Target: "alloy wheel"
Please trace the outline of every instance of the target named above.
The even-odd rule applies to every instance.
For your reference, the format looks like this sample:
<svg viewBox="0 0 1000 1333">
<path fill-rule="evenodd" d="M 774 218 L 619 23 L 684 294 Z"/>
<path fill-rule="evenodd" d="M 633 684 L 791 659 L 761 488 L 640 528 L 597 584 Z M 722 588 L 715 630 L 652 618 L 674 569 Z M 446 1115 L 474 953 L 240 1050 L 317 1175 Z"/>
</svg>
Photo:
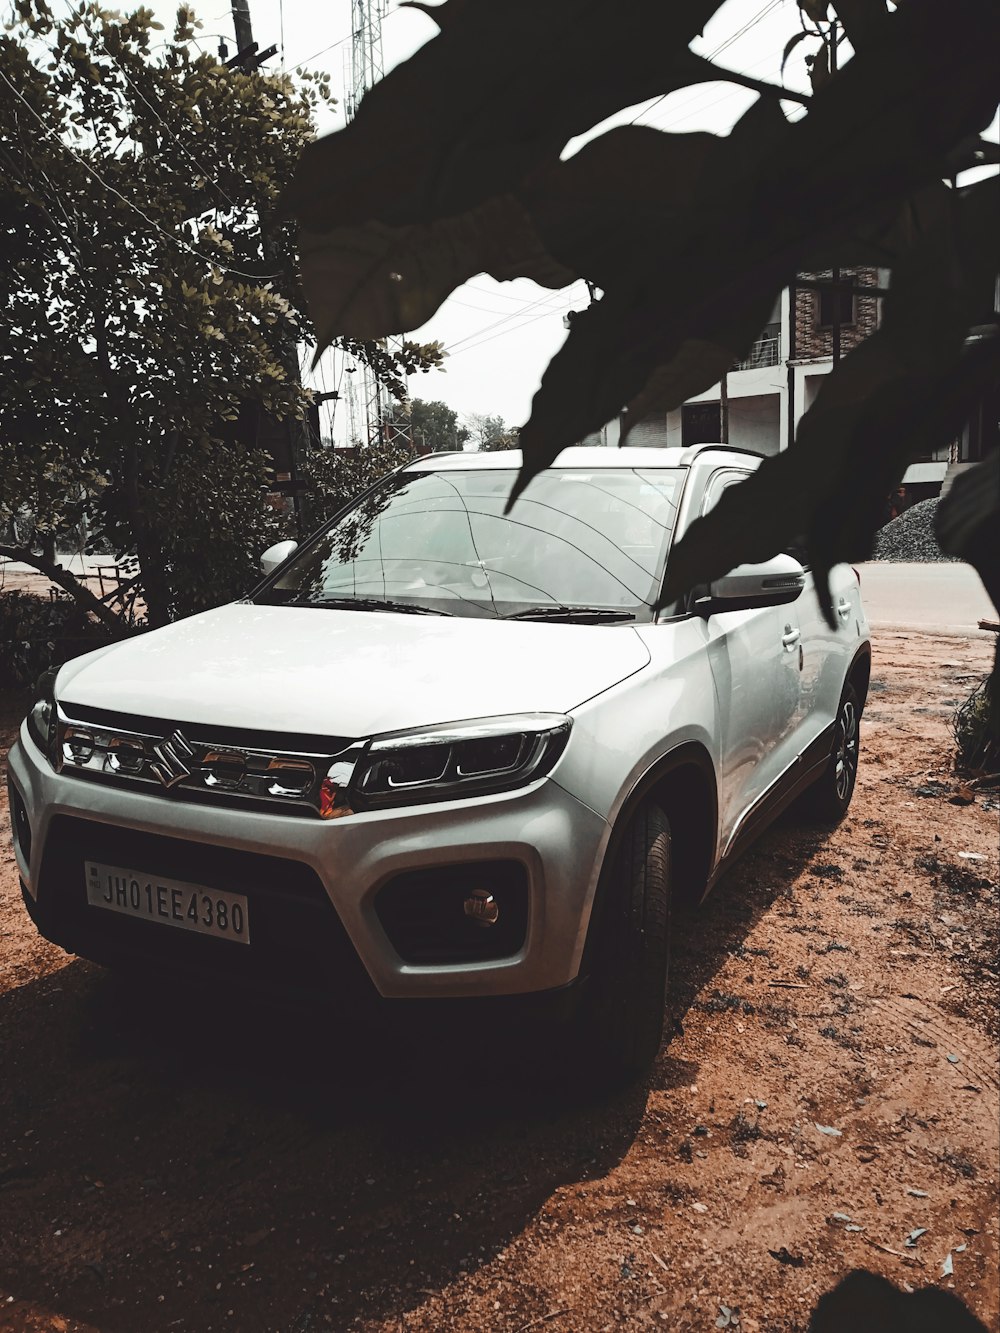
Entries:
<svg viewBox="0 0 1000 1333">
<path fill-rule="evenodd" d="M 845 699 L 842 703 L 838 720 L 834 754 L 836 791 L 840 800 L 847 800 L 857 772 L 859 746 L 857 710 L 853 699 Z"/>
</svg>

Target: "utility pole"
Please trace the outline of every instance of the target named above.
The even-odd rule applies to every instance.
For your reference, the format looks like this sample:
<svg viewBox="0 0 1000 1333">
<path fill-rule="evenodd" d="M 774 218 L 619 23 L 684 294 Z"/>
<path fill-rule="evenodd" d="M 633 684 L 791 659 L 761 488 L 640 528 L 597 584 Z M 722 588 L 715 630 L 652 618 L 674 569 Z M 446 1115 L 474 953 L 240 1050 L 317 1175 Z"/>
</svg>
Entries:
<svg viewBox="0 0 1000 1333">
<path fill-rule="evenodd" d="M 280 452 L 287 467 L 276 468 L 276 478 L 279 471 L 285 480 L 281 483 L 291 494 L 299 534 L 304 535 L 307 523 L 306 501 L 301 488 L 300 465 L 307 455 L 310 431 L 307 422 L 296 417 L 289 417 L 281 422 L 274 422 L 268 432 L 275 440 L 274 457 Z M 248 0 L 230 0 L 238 53 L 228 63 L 248 71 L 256 69 L 278 49 L 274 45 L 261 54 L 254 39 Z M 289 342 L 277 352 L 290 383 L 301 384 L 298 351 L 296 342 Z M 270 269 L 278 259 L 278 250 L 269 233 L 265 219 L 263 215 L 259 217 L 262 256 Z M 259 418 L 265 419 L 262 411 Z"/>
<path fill-rule="evenodd" d="M 386 0 L 352 0 L 352 40 L 350 70 L 351 85 L 345 99 L 347 120 L 353 120 L 366 92 L 385 76 L 382 39 L 382 22 L 386 8 Z M 364 363 L 362 381 L 368 443 L 376 441 L 409 445 L 412 451 L 413 442 L 410 427 L 392 422 L 390 396 L 373 370 Z M 402 345 L 402 338 L 385 339 L 383 346 L 389 353 L 398 352 Z"/>
<path fill-rule="evenodd" d="M 840 285 L 841 281 L 840 268 L 834 267 L 831 274 L 833 287 L 832 363 L 835 370 L 841 360 L 841 294 Z M 838 63 L 837 51 L 839 34 L 839 26 L 835 17 L 830 25 L 830 48 L 829 65 L 831 78 L 837 73 Z"/>
<path fill-rule="evenodd" d="M 720 382 L 720 443 L 729 444 L 729 406 L 728 383 L 728 369 L 723 372 Z"/>
<path fill-rule="evenodd" d="M 795 400 L 796 378 L 795 368 L 797 319 L 797 293 L 798 289 L 797 276 L 795 274 L 789 287 L 789 309 L 787 363 L 787 432 L 786 447 L 790 447 L 794 443 L 796 423 L 795 418 Z"/>
<path fill-rule="evenodd" d="M 248 0 L 233 0 L 232 10 L 238 54 L 253 46 L 253 35 Z"/>
</svg>

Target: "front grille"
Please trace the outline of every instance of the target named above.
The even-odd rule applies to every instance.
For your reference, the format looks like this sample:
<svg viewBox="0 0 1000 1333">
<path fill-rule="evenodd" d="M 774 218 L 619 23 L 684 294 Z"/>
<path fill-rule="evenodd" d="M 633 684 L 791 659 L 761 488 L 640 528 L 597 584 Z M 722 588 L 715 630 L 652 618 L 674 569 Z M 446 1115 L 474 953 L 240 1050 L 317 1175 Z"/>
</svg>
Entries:
<svg viewBox="0 0 1000 1333">
<path fill-rule="evenodd" d="M 40 872 L 36 916 L 42 932 L 69 950 L 100 961 L 158 964 L 207 976 L 309 991 L 350 991 L 358 997 L 374 998 L 374 988 L 317 874 L 300 862 L 110 826 L 71 816 L 55 816 L 51 822 Z M 88 859 L 247 897 L 251 943 L 247 946 L 101 910 L 87 903 L 83 863 Z"/>
<path fill-rule="evenodd" d="M 331 803 L 321 801 L 321 789 L 333 763 L 354 757 L 355 744 L 350 738 L 309 735 L 285 735 L 113 713 L 74 704 L 59 707 L 54 763 L 64 774 L 191 802 L 218 804 L 315 817 Z"/>
</svg>

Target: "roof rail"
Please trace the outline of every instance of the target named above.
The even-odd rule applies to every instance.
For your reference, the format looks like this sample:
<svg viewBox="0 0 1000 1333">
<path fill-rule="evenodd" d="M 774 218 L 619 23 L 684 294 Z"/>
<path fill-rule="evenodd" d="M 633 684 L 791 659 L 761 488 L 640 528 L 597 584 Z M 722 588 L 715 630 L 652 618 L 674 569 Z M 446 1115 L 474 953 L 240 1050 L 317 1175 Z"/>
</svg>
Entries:
<svg viewBox="0 0 1000 1333">
<path fill-rule="evenodd" d="M 414 454 L 407 462 L 409 463 L 435 457 L 441 457 L 468 452 L 463 449 L 453 449 L 449 450 L 432 450 L 423 454 Z"/>
<path fill-rule="evenodd" d="M 728 444 L 711 442 L 705 442 L 686 447 L 681 457 L 681 465 L 688 465 L 703 453 L 711 451 L 719 451 L 750 456 L 759 459 L 765 456 L 758 451 Z"/>
</svg>

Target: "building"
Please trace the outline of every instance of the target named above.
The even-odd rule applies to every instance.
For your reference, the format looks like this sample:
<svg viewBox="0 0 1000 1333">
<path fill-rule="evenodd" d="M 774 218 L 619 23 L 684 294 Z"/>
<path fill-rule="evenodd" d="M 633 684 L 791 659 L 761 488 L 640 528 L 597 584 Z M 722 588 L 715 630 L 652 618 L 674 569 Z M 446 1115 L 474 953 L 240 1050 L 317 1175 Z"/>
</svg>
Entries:
<svg viewBox="0 0 1000 1333">
<path fill-rule="evenodd" d="M 882 295 L 889 286 L 889 270 L 863 267 L 851 270 L 800 273 L 795 286 L 782 292 L 768 322 L 744 359 L 734 364 L 726 377 L 730 444 L 767 456 L 791 444 L 799 420 L 814 402 L 825 378 L 838 361 L 878 328 L 881 318 Z M 981 459 L 998 441 L 998 396 L 996 391 L 983 402 L 959 438 L 932 455 L 912 462 L 903 478 L 910 502 L 938 493 L 957 472 Z M 627 441 L 635 445 L 687 445 L 721 439 L 721 386 L 717 384 L 670 413 L 652 415 L 632 427 Z M 604 431 L 608 445 L 617 443 L 618 423 L 611 423 Z M 1000 284 L 993 304 L 1000 310 Z"/>
<path fill-rule="evenodd" d="M 880 271 L 873 268 L 839 272 L 839 300 L 834 301 L 834 290 L 810 284 L 784 290 L 775 304 L 771 317 L 743 360 L 734 363 L 726 378 L 730 444 L 769 456 L 788 446 L 800 417 L 813 402 L 824 377 L 833 367 L 835 344 L 839 344 L 839 355 L 845 355 L 879 325 L 881 299 L 873 293 L 870 298 L 856 294 L 857 287 L 880 288 Z M 651 416 L 632 428 L 629 439 L 632 444 L 688 445 L 720 439 L 721 387 L 718 383 L 668 414 Z M 833 283 L 830 271 L 800 275 L 803 284 Z"/>
</svg>

